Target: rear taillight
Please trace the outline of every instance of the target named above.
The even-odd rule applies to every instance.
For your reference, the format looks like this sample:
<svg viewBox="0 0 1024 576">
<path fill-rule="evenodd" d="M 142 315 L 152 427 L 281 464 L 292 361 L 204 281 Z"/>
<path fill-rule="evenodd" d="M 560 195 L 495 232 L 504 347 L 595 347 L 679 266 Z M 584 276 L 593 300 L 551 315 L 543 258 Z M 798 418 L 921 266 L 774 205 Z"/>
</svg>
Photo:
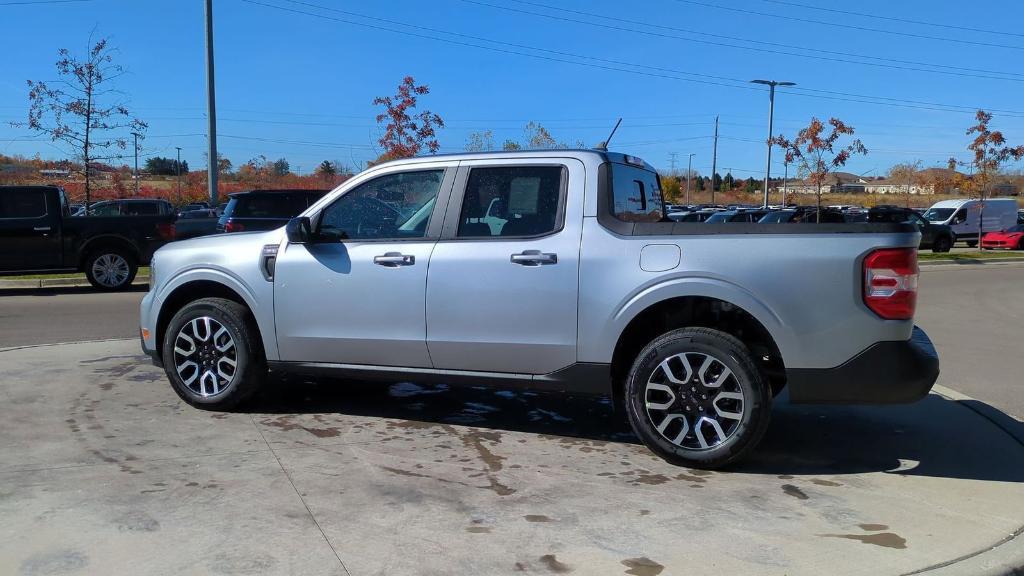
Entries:
<svg viewBox="0 0 1024 576">
<path fill-rule="evenodd" d="M 234 232 L 239 232 L 244 231 L 245 228 L 243 224 L 233 221 L 229 220 L 225 225 L 224 230 L 229 233 Z"/>
<path fill-rule="evenodd" d="M 157 225 L 157 232 L 160 237 L 165 240 L 170 241 L 174 241 L 176 232 L 174 223 L 161 223 Z"/>
<path fill-rule="evenodd" d="M 899 320 L 912 319 L 916 308 L 919 269 L 917 262 L 917 250 L 913 248 L 881 249 L 873 251 L 865 257 L 863 262 L 864 280 L 864 302 L 871 310 L 884 319 Z"/>
</svg>

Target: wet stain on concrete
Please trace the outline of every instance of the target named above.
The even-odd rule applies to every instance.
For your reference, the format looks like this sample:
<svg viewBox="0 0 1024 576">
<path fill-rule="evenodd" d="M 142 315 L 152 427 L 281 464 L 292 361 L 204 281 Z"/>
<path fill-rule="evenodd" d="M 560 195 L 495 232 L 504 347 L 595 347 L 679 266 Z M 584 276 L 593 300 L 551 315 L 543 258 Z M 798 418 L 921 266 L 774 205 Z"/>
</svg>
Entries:
<svg viewBox="0 0 1024 576">
<path fill-rule="evenodd" d="M 631 483 L 635 484 L 658 485 L 663 484 L 669 481 L 669 478 L 661 474 L 651 474 L 641 473 L 635 478 L 631 480 Z"/>
<path fill-rule="evenodd" d="M 657 576 L 663 572 L 664 566 L 646 557 L 624 559 L 620 563 L 627 567 L 625 573 L 634 576 Z"/>
<path fill-rule="evenodd" d="M 690 481 L 696 483 L 703 483 L 707 481 L 706 478 L 699 476 L 695 475 L 691 475 L 681 473 L 674 476 L 678 480 Z"/>
<path fill-rule="evenodd" d="M 116 356 L 110 356 L 92 359 L 82 360 L 81 359 L 80 364 L 92 364 L 105 362 L 118 359 L 127 359 L 129 358 L 141 361 L 148 359 L 148 357 L 143 355 L 118 355 Z"/>
<path fill-rule="evenodd" d="M 571 566 L 557 560 L 556 555 L 552 554 L 547 554 L 540 557 L 540 560 L 549 571 L 553 573 L 567 573 L 572 571 Z"/>
<path fill-rule="evenodd" d="M 466 532 L 473 533 L 489 533 L 493 530 L 491 527 L 481 526 L 471 526 L 466 528 Z"/>
<path fill-rule="evenodd" d="M 650 514 L 650 510 L 642 509 L 638 511 L 641 516 L 645 516 Z"/>
<path fill-rule="evenodd" d="M 857 525 L 862 529 L 866 531 L 881 531 L 888 530 L 889 526 L 884 524 L 864 523 Z"/>
<path fill-rule="evenodd" d="M 553 520 L 549 517 L 545 515 L 537 515 L 529 514 L 524 516 L 524 518 L 527 522 L 536 523 L 543 523 L 552 522 Z"/>
<path fill-rule="evenodd" d="M 906 540 L 895 533 L 889 532 L 880 532 L 878 533 L 865 535 L 861 534 L 820 534 L 821 537 L 848 539 L 859 541 L 864 544 L 869 544 L 888 548 L 899 549 L 907 549 Z"/>
<path fill-rule="evenodd" d="M 291 415 L 286 415 L 275 418 L 269 418 L 259 421 L 263 425 L 273 427 L 285 431 L 302 430 L 318 438 L 325 438 L 336 437 L 341 434 L 341 428 L 328 426 L 323 428 L 308 427 L 302 424 L 294 422 Z M 314 415 L 313 417 L 318 423 L 325 424 L 321 415 Z"/>
<path fill-rule="evenodd" d="M 785 475 L 778 475 L 777 478 L 780 479 L 787 480 L 795 478 L 791 475 L 787 475 L 783 474 Z"/>
<path fill-rule="evenodd" d="M 837 482 L 827 480 L 819 479 L 813 479 L 810 481 L 814 484 L 821 486 L 833 487 L 842 486 L 842 484 Z"/>
<path fill-rule="evenodd" d="M 265 554 L 258 554 L 232 555 L 222 554 L 211 562 L 209 566 L 212 572 L 216 573 L 230 575 L 253 574 L 263 574 L 271 571 L 278 562 L 272 557 Z"/>
<path fill-rule="evenodd" d="M 792 496 L 801 500 L 806 500 L 810 497 L 799 488 L 793 485 L 789 484 L 783 484 L 782 487 L 783 492 L 788 495 Z"/>
<path fill-rule="evenodd" d="M 82 570 L 89 564 L 88 557 L 83 553 L 72 550 L 59 550 L 52 552 L 38 553 L 25 560 L 20 567 L 20 573 L 25 576 L 46 576 L 70 573 Z"/>
</svg>

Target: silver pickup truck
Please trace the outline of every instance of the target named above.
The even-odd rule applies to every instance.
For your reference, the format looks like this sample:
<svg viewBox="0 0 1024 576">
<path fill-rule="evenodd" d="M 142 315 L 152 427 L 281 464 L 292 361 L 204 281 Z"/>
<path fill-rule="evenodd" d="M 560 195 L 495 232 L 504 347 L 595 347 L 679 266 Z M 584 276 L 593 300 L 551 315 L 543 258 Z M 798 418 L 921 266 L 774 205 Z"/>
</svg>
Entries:
<svg viewBox="0 0 1024 576">
<path fill-rule="evenodd" d="M 916 227 L 903 224 L 824 224 L 812 226 L 738 223 L 676 223 L 665 219 L 658 174 L 639 157 L 593 150 L 559 150 L 430 156 L 384 163 L 355 176 L 279 230 L 196 239 L 165 246 L 152 259 L 150 290 L 141 304 L 141 346 L 165 371 L 176 393 L 197 408 L 228 409 L 252 396 L 270 371 L 384 380 L 482 384 L 610 395 L 649 449 L 673 463 L 715 468 L 739 459 L 756 445 L 768 425 L 773 397 L 786 387 L 793 403 L 904 403 L 924 397 L 938 376 L 938 358 L 926 335 L 913 324 L 918 279 Z"/>
</svg>

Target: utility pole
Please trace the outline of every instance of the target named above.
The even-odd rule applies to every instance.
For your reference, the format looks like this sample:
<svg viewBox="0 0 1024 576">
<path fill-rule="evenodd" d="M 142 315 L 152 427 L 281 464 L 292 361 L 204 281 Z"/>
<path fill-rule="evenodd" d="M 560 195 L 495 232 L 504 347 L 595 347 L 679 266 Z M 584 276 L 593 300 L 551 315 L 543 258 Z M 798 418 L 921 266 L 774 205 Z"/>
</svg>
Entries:
<svg viewBox="0 0 1024 576">
<path fill-rule="evenodd" d="M 139 191 L 139 184 L 138 161 L 138 138 L 140 134 L 136 132 L 132 132 L 134 140 L 134 195 L 138 197 Z"/>
<path fill-rule="evenodd" d="M 765 178 L 764 185 L 764 195 L 763 206 L 767 208 L 769 200 L 769 186 L 771 162 L 773 122 L 774 100 L 775 86 L 795 86 L 794 82 L 782 82 L 771 80 L 751 80 L 752 83 L 769 85 L 770 89 L 769 124 L 767 146 L 767 157 Z"/>
<path fill-rule="evenodd" d="M 213 9 L 212 0 L 205 0 L 206 44 L 206 56 L 208 103 L 208 189 L 211 206 L 217 206 L 219 161 L 217 152 L 215 86 L 214 62 L 213 27 Z"/>
<path fill-rule="evenodd" d="M 713 159 L 711 175 L 711 204 L 714 204 L 715 186 L 715 180 L 717 157 L 718 127 L 719 118 L 716 114 L 715 121 L 714 139 L 713 150 Z"/>
<path fill-rule="evenodd" d="M 688 157 L 687 181 L 686 184 L 686 204 L 689 205 L 690 203 L 690 185 L 692 170 L 692 157 L 696 154 L 690 153 Z"/>
<path fill-rule="evenodd" d="M 182 200 L 181 191 L 181 164 L 180 155 L 181 147 L 176 147 L 177 152 L 176 167 L 177 194 L 177 202 L 180 206 Z"/>
<path fill-rule="evenodd" d="M 674 175 L 675 174 L 676 166 L 676 160 L 677 154 L 676 152 L 672 152 L 668 155 L 670 155 L 670 173 Z"/>
</svg>

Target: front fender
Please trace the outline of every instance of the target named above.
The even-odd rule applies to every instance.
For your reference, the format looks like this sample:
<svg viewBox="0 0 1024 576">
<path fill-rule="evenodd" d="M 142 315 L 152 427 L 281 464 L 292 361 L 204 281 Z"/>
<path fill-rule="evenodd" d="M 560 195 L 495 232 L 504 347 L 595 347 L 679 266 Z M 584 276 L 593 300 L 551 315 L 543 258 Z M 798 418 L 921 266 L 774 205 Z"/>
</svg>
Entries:
<svg viewBox="0 0 1024 576">
<path fill-rule="evenodd" d="M 207 281 L 214 282 L 232 290 L 239 295 L 252 312 L 259 328 L 267 360 L 278 360 L 277 344 L 274 329 L 273 294 L 273 284 L 261 278 L 248 280 L 226 268 L 208 264 L 204 266 L 178 271 L 158 287 L 151 300 L 149 317 L 154 329 L 165 302 L 176 290 L 189 283 L 199 281 Z"/>
</svg>

